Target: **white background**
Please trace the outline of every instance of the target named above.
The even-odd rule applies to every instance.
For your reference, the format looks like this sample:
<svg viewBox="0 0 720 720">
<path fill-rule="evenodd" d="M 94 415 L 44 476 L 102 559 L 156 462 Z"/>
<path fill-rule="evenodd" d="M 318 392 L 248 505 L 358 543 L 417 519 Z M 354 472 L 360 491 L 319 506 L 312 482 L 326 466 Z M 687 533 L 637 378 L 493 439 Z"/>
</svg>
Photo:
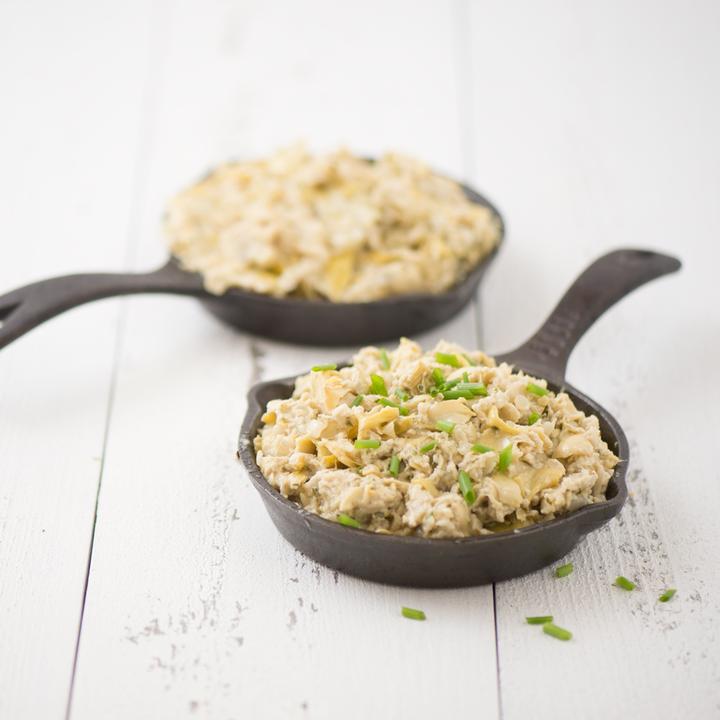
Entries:
<svg viewBox="0 0 720 720">
<path fill-rule="evenodd" d="M 344 143 L 361 154 L 404 150 L 487 193 L 507 216 L 508 238 L 475 304 L 449 325 L 419 339 L 427 345 L 442 336 L 494 352 L 510 349 L 531 334 L 578 271 L 603 251 L 620 246 L 654 247 L 682 257 L 684 270 L 634 293 L 600 320 L 573 354 L 568 379 L 613 411 L 632 441 L 631 498 L 620 516 L 570 554 L 575 574 L 558 581 L 549 570 L 492 587 L 455 591 L 422 591 L 374 585 L 328 571 L 299 555 L 279 538 L 233 454 L 248 383 L 346 357 L 352 350 L 301 349 L 243 336 L 219 324 L 190 299 L 157 296 L 103 301 L 59 317 L 0 352 L 0 716 L 4 719 L 349 718 L 711 718 L 720 716 L 720 544 L 718 540 L 720 400 L 720 254 L 720 4 L 708 1 L 512 2 L 227 2 L 220 0 L 2 1 L 0 14 L 0 283 L 7 289 L 45 276 L 83 270 L 151 269 L 166 256 L 159 227 L 165 200 L 219 160 L 262 154 L 303 137 L 318 151 Z M 524 624 L 525 614 L 550 613 L 576 636 L 563 644 Z M 399 616 L 401 604 L 425 609 L 429 621 L 415 624 Z M 621 572 L 639 583 L 631 595 L 610 586 Z M 656 598 L 667 585 L 679 588 L 674 601 L 660 605 Z"/>
</svg>

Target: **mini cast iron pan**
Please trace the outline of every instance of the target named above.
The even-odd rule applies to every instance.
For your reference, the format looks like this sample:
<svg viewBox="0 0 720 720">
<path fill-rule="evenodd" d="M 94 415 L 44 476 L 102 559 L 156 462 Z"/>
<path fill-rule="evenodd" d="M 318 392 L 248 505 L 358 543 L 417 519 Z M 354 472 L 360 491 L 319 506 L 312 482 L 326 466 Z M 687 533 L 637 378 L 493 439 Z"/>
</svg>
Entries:
<svg viewBox="0 0 720 720">
<path fill-rule="evenodd" d="M 625 479 L 629 458 L 628 442 L 621 428 L 609 412 L 565 381 L 566 364 L 571 352 L 582 335 L 602 313 L 637 287 L 653 279 L 678 270 L 681 265 L 678 259 L 649 251 L 627 249 L 609 253 L 592 264 L 570 288 L 540 330 L 516 350 L 496 357 L 533 375 L 547 379 L 551 390 L 567 392 L 581 411 L 598 417 L 603 438 L 620 460 L 610 481 L 605 502 L 587 506 L 564 517 L 515 531 L 455 540 L 378 534 L 344 526 L 307 511 L 285 498 L 268 484 L 257 466 L 253 444 L 267 402 L 272 399 L 290 397 L 295 377 L 257 384 L 248 393 L 248 408 L 239 439 L 239 455 L 278 530 L 292 545 L 317 562 L 346 573 L 377 582 L 418 587 L 457 587 L 477 585 L 517 577 L 539 569 L 564 556 L 587 534 L 607 522 L 621 510 L 627 495 Z"/>
<path fill-rule="evenodd" d="M 157 271 L 141 274 L 81 274 L 58 277 L 33 283 L 0 297 L 0 349 L 50 318 L 81 304 L 107 297 L 143 293 L 166 293 L 188 295 L 198 298 L 207 310 L 224 322 L 245 331 L 277 340 L 319 346 L 358 345 L 422 332 L 451 318 L 464 307 L 474 295 L 486 269 L 504 237 L 504 223 L 498 210 L 485 198 L 466 186 L 462 186 L 464 193 L 472 202 L 489 208 L 501 220 L 500 241 L 495 249 L 470 271 L 465 278 L 445 292 L 438 294 L 411 294 L 363 303 L 340 303 L 290 298 L 278 298 L 238 289 L 231 289 L 219 297 L 204 290 L 201 275 L 183 270 L 173 257 Z"/>
</svg>

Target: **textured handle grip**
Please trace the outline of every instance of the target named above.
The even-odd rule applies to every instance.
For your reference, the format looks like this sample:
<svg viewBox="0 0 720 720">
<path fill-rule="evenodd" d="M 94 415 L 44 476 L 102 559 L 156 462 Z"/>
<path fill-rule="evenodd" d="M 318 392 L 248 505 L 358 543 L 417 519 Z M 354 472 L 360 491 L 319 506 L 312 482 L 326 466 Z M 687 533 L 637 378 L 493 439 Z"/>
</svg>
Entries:
<svg viewBox="0 0 720 720">
<path fill-rule="evenodd" d="M 106 297 L 139 293 L 171 293 L 206 296 L 200 277 L 182 270 L 171 260 L 157 271 L 144 274 L 82 274 L 63 276 L 36 282 L 9 292 L 0 298 L 0 349 L 47 320 L 67 310 L 82 304 Z"/>
<path fill-rule="evenodd" d="M 622 249 L 604 255 L 589 266 L 570 287 L 541 328 L 524 344 L 515 350 L 500 357 L 500 359 L 557 379 L 564 378 L 569 356 L 581 337 L 600 316 L 613 305 L 635 289 L 651 280 L 676 271 L 681 267 L 681 262 L 676 258 L 651 251 L 632 249 Z"/>
</svg>

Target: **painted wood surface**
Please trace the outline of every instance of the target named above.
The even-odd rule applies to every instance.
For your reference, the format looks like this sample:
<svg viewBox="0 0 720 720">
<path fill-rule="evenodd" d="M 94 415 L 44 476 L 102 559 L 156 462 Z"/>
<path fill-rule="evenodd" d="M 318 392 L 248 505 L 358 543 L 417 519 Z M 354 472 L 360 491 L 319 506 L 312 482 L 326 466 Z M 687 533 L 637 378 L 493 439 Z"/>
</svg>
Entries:
<svg viewBox="0 0 720 720">
<path fill-rule="evenodd" d="M 0 249 L 0 282 L 4 290 L 54 274 L 106 268 L 122 268 L 135 194 L 137 149 L 148 39 L 146 14 L 141 3 L 129 2 L 120 10 L 110 2 L 54 4 L 29 2 L 0 5 Z M 0 353 L 0 707 L 0 718 L 63 718 L 69 697 L 83 600 L 110 397 L 118 326 L 118 304 L 103 303 L 70 313 L 37 330 Z"/>
<path fill-rule="evenodd" d="M 523 2 L 521 23 L 514 4 L 473 4 L 470 13 L 471 35 L 485 39 L 472 48 L 474 95 L 477 162 L 509 218 L 511 238 L 484 291 L 487 349 L 496 352 L 511 347 L 532 331 L 583 266 L 607 249 L 625 246 L 653 247 L 683 258 L 684 270 L 632 294 L 591 329 L 571 359 L 567 378 L 614 413 L 631 439 L 630 500 L 621 515 L 570 555 L 576 572 L 560 581 L 549 571 L 496 586 L 501 702 L 504 718 L 521 718 L 531 706 L 538 717 L 597 718 L 621 717 L 676 718 L 688 712 L 703 718 L 720 716 L 720 654 L 718 650 L 720 567 L 714 558 L 720 543 L 715 509 L 720 498 L 720 474 L 705 443 L 720 427 L 713 410 L 720 404 L 720 385 L 711 381 L 720 358 L 720 294 L 712 259 L 717 255 L 720 146 L 712 130 L 720 120 L 720 97 L 709 89 L 720 82 L 717 43 L 720 9 L 713 3 L 670 3 L 553 4 L 552 23 L 545 5 Z M 524 615 L 546 613 L 576 633 L 572 643 L 555 643 L 522 623 Z M 619 574 L 634 578 L 639 590 L 629 594 L 610 585 Z M 667 605 L 656 601 L 665 587 L 678 587 L 678 596 Z M 511 311 L 503 295 L 515 298 Z"/>
<path fill-rule="evenodd" d="M 507 215 L 510 236 L 477 302 L 451 323 L 419 339 L 426 345 L 444 337 L 498 352 L 518 344 L 537 326 L 575 275 L 598 254 L 618 246 L 649 246 L 680 255 L 684 272 L 638 291 L 599 321 L 572 357 L 568 378 L 615 413 L 632 440 L 631 499 L 620 517 L 573 552 L 574 575 L 558 581 L 550 570 L 492 587 L 455 591 L 420 591 L 373 585 L 328 571 L 299 555 L 278 537 L 233 455 L 248 384 L 347 356 L 354 350 L 299 348 L 243 336 L 219 324 L 188 298 L 153 297 L 105 301 L 55 320 L 0 353 L 0 607 L 0 718 L 231 718 L 428 717 L 466 713 L 505 718 L 713 717 L 720 713 L 718 530 L 714 517 L 720 479 L 712 453 L 720 391 L 714 377 L 720 354 L 720 296 L 716 282 L 719 167 L 718 8 L 713 2 L 605 3 L 455 2 L 275 3 L 172 0 L 116 5 L 78 2 L 53 9 L 41 3 L 2 6 L 0 79 L 9 112 L 1 116 L 3 257 L 0 278 L 6 288 L 46 275 L 85 269 L 148 269 L 164 261 L 160 220 L 167 197 L 220 160 L 263 153 L 300 138 L 319 150 L 343 143 L 366 155 L 397 147 L 487 191 Z M 559 643 L 523 623 L 524 615 L 547 612 L 576 634 L 571 643 Z M 398 615 L 401 604 L 424 608 L 429 622 L 411 623 Z M 637 579 L 639 590 L 626 594 L 610 585 L 618 573 Z M 679 588 L 671 604 L 656 603 L 666 586 Z"/>
</svg>

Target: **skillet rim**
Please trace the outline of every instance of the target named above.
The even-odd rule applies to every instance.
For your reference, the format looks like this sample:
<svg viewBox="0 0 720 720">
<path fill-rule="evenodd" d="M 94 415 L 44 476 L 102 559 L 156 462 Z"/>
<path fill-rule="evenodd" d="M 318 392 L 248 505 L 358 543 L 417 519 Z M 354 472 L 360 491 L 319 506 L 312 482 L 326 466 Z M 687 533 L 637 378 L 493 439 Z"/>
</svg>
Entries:
<svg viewBox="0 0 720 720">
<path fill-rule="evenodd" d="M 369 542 L 381 542 L 392 541 L 419 547 L 446 545 L 471 545 L 475 543 L 504 542 L 521 535 L 525 537 L 564 527 L 579 526 L 581 536 L 619 514 L 628 496 L 626 478 L 630 457 L 628 440 L 618 421 L 606 409 L 564 380 L 559 382 L 551 378 L 545 378 L 554 392 L 567 392 L 573 400 L 577 398 L 590 407 L 598 418 L 609 426 L 615 437 L 614 448 L 603 435 L 604 440 L 620 459 L 608 483 L 615 483 L 616 492 L 614 496 L 604 501 L 588 505 L 555 519 L 536 523 L 528 527 L 486 535 L 472 536 L 457 538 L 428 538 L 419 536 L 372 532 L 364 529 L 344 526 L 305 509 L 296 502 L 285 497 L 268 482 L 257 464 L 253 441 L 264 408 L 257 397 L 264 388 L 272 386 L 284 386 L 290 393 L 298 375 L 260 382 L 253 385 L 247 392 L 247 407 L 239 435 L 237 453 L 256 490 L 303 517 L 308 517 L 330 531 L 359 533 Z M 584 523 L 583 520 L 598 516 L 594 522 Z"/>
</svg>

